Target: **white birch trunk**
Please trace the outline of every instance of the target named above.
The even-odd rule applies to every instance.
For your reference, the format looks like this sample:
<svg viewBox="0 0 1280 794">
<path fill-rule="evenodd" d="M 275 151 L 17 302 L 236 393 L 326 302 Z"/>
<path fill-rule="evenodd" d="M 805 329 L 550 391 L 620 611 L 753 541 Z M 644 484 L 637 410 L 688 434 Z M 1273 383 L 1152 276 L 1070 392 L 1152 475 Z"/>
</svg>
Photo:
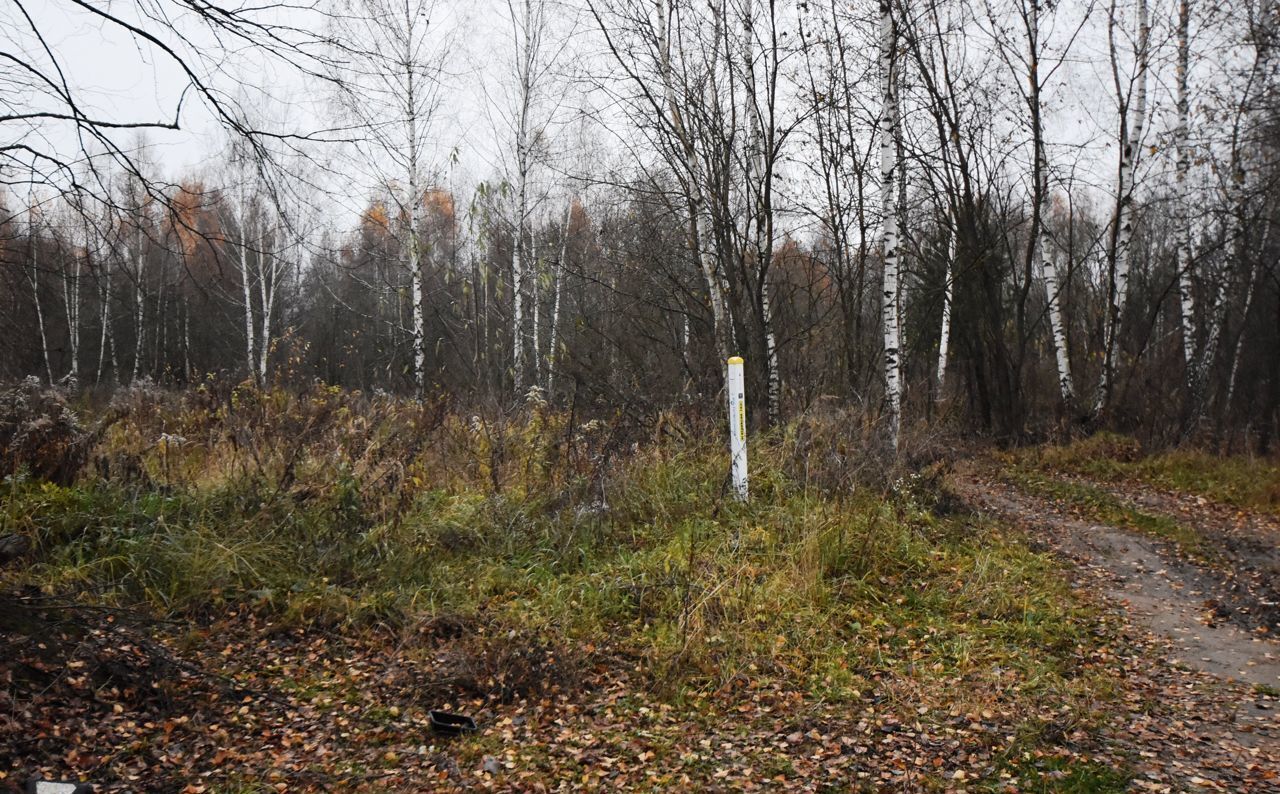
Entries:
<svg viewBox="0 0 1280 794">
<path fill-rule="evenodd" d="M 567 202 L 563 232 L 562 246 L 559 259 L 556 266 L 554 278 L 554 293 L 550 334 L 548 349 L 547 384 L 547 398 L 552 399 L 558 356 L 560 312 L 561 305 L 562 281 L 568 251 L 570 226 L 573 200 L 571 196 Z"/>
<path fill-rule="evenodd" d="M 102 283 L 101 292 L 102 310 L 101 315 L 102 327 L 97 354 L 97 383 L 102 383 L 102 370 L 110 352 L 111 372 L 117 384 L 120 379 L 120 365 L 119 356 L 115 349 L 115 331 L 111 325 L 111 272 L 114 268 L 115 247 L 111 246 L 108 256 L 102 264 Z"/>
<path fill-rule="evenodd" d="M 33 220 L 29 220 L 30 256 L 30 280 L 34 305 L 41 344 L 41 348 L 47 380 L 51 386 L 54 381 L 41 302 L 40 302 L 38 277 L 39 273 L 38 254 L 39 241 L 38 236 L 38 227 Z"/>
<path fill-rule="evenodd" d="M 135 382 L 139 379 L 143 354 L 145 310 L 144 280 L 145 276 L 145 255 L 143 244 L 141 209 L 139 209 L 140 216 L 137 220 L 138 225 L 135 232 L 135 271 L 134 308 L 135 346 L 131 382 Z"/>
<path fill-rule="evenodd" d="M 664 97 L 669 116 L 667 120 L 682 151 L 688 184 L 687 188 L 689 244 L 697 259 L 707 290 L 713 323 L 713 333 L 718 358 L 721 363 L 723 379 L 725 363 L 730 356 L 733 343 L 733 330 L 725 297 L 726 291 L 715 252 L 714 241 L 707 230 L 710 225 L 705 216 L 701 183 L 702 173 L 677 104 L 670 55 L 669 19 L 671 11 L 671 0 L 655 0 L 658 18 L 657 33 Z"/>
<path fill-rule="evenodd" d="M 249 244 L 249 226 L 246 217 L 246 222 L 242 228 L 240 241 L 236 248 L 238 265 L 241 275 L 243 311 L 243 322 L 245 341 L 245 362 L 246 370 L 256 381 L 255 335 L 250 273 L 247 248 Z"/>
<path fill-rule="evenodd" d="M 517 223 L 515 227 L 516 240 L 512 282 L 513 292 L 512 336 L 513 352 L 513 377 L 515 390 L 518 395 L 523 392 L 524 374 L 524 349 L 525 345 L 524 332 L 523 283 L 525 268 L 524 235 L 524 223 L 523 218 L 525 198 L 524 178 L 520 178 L 518 188 Z"/>
<path fill-rule="evenodd" d="M 1236 340 L 1232 357 L 1231 367 L 1223 407 L 1224 412 L 1230 410 L 1235 392 L 1247 325 L 1247 321 L 1254 297 L 1257 278 L 1256 265 L 1250 271 L 1243 305 L 1240 316 L 1241 328 Z"/>
<path fill-rule="evenodd" d="M 727 288 L 715 253 L 715 244 L 711 234 L 705 230 L 710 222 L 694 221 L 695 231 L 694 238 L 699 241 L 699 262 L 706 285 L 713 318 L 713 331 L 720 360 L 726 362 L 736 342 L 726 299 Z M 694 200 L 692 214 L 695 219 L 701 215 L 702 200 L 700 196 Z"/>
<path fill-rule="evenodd" d="M 513 267 L 513 380 L 517 395 L 522 395 L 526 381 L 524 301 L 525 282 L 529 272 L 528 251 L 525 243 L 526 229 L 529 213 L 529 177 L 531 165 L 530 136 L 532 101 L 533 60 L 535 56 L 534 27 L 532 0 L 524 0 L 523 25 L 517 23 L 521 39 L 518 44 L 516 71 L 519 92 L 516 125 L 516 222 L 513 226 L 516 239 Z M 533 353 L 535 358 L 539 355 L 536 346 Z"/>
<path fill-rule="evenodd" d="M 1175 130 L 1176 162 L 1176 192 L 1178 219 L 1176 235 L 1176 265 L 1178 269 L 1179 303 L 1184 359 L 1190 381 L 1195 360 L 1194 303 L 1192 284 L 1192 239 L 1190 203 L 1187 184 L 1191 157 L 1189 141 L 1190 120 L 1188 86 L 1189 50 L 1190 0 L 1179 0 L 1177 36 L 1176 95 L 1176 112 L 1177 118 Z"/>
<path fill-rule="evenodd" d="M 761 311 L 765 338 L 767 373 L 767 401 L 768 421 L 771 426 L 775 426 L 781 421 L 781 377 L 775 332 L 773 328 L 773 318 L 767 283 L 762 280 L 761 287 Z"/>
<path fill-rule="evenodd" d="M 118 346 L 114 332 L 114 326 L 109 311 L 107 317 L 106 333 L 108 349 L 110 354 L 110 363 L 114 379 L 117 384 L 120 382 L 121 374 Z"/>
<path fill-rule="evenodd" d="M 744 160 L 748 234 L 743 237 L 752 240 L 755 257 L 754 263 L 760 292 L 760 320 L 766 360 L 766 417 L 769 425 L 776 425 L 780 420 L 781 379 L 767 275 L 771 263 L 766 260 L 769 255 L 767 213 L 770 175 L 766 171 L 764 136 L 760 119 L 759 99 L 755 72 L 754 19 L 756 8 L 754 0 L 747 0 L 743 7 L 742 61 L 745 89 L 744 113 L 748 127 Z"/>
<path fill-rule="evenodd" d="M 1253 188 L 1251 175 L 1242 165 L 1244 143 L 1237 138 L 1233 142 L 1229 167 L 1231 176 L 1227 181 L 1226 198 L 1235 212 L 1226 220 L 1227 256 L 1219 267 L 1211 304 L 1205 314 L 1208 330 L 1206 341 L 1193 372 L 1191 392 L 1191 424 L 1198 421 L 1208 400 L 1208 379 L 1214 363 L 1229 309 L 1227 294 L 1231 269 L 1240 262 L 1242 248 L 1248 229 L 1250 194 Z M 1271 3 L 1263 3 L 1259 21 L 1261 29 L 1255 43 L 1254 74 L 1270 77 L 1273 8 Z M 1269 119 L 1265 114 L 1268 105 L 1259 97 L 1245 98 L 1241 99 L 1241 114 L 1252 118 L 1254 130 L 1263 130 Z M 1236 358 L 1233 354 L 1231 373 L 1227 384 L 1225 409 L 1229 404 L 1234 387 Z M 1252 272 L 1246 290 L 1245 314 L 1252 300 L 1253 280 Z M 1265 227 L 1262 235 L 1264 248 L 1269 229 Z"/>
<path fill-rule="evenodd" d="M 1228 305 L 1227 296 L 1230 266 L 1239 259 L 1240 239 L 1244 229 L 1233 230 L 1229 221 L 1228 230 L 1229 240 L 1225 259 L 1217 268 L 1214 287 L 1206 316 L 1208 327 L 1205 344 L 1198 354 L 1192 384 L 1192 422 L 1199 419 L 1205 403 L 1208 390 L 1207 381 L 1215 360 L 1223 329 L 1227 321 Z"/>
<path fill-rule="evenodd" d="M 422 260 L 417 241 L 418 236 L 416 231 L 409 231 L 409 265 L 411 277 L 411 321 L 412 325 L 411 342 L 413 353 L 413 367 L 416 392 L 420 397 L 424 393 L 426 385 L 425 324 L 423 304 L 424 290 L 423 283 Z M 411 209 L 409 221 L 411 225 L 417 223 L 417 209 Z"/>
<path fill-rule="evenodd" d="M 687 369 L 689 365 L 688 353 L 689 351 L 690 327 L 690 316 L 687 311 L 682 313 L 681 336 L 681 355 Z"/>
<path fill-rule="evenodd" d="M 403 57 L 406 80 L 406 115 L 408 154 L 408 265 L 411 283 L 411 339 L 415 388 L 418 396 L 422 396 L 426 388 L 425 319 L 423 305 L 424 264 L 419 239 L 419 220 L 422 204 L 423 192 L 418 131 L 418 89 L 415 84 L 416 66 L 413 50 L 414 36 L 409 34 L 405 39 L 405 50 Z M 406 29 L 412 32 L 417 20 L 410 18 L 406 20 Z M 406 14 L 412 14 L 412 9 L 406 5 Z"/>
<path fill-rule="evenodd" d="M 69 275 L 64 273 L 63 282 L 63 297 L 68 329 L 68 344 L 71 357 L 69 375 L 73 382 L 78 385 L 79 377 L 80 317 L 80 292 L 82 268 L 80 256 L 73 256 L 74 261 L 73 270 Z M 89 245 L 88 228 L 86 222 L 85 256 L 88 257 Z"/>
<path fill-rule="evenodd" d="M 114 360 L 114 345 L 111 340 L 110 293 L 112 251 L 102 262 L 100 273 L 99 297 L 100 305 L 100 321 L 101 325 L 99 351 L 95 383 L 101 383 L 102 376 L 107 355 L 108 343 L 112 345 L 111 356 Z"/>
<path fill-rule="evenodd" d="M 269 255 L 264 251 L 260 256 L 259 281 L 259 293 L 261 317 L 261 330 L 257 370 L 259 382 L 265 385 L 268 372 L 268 364 L 272 339 L 272 316 L 277 288 L 278 266 L 279 259 L 274 255 Z"/>
<path fill-rule="evenodd" d="M 1060 395 L 1065 405 L 1073 403 L 1073 391 L 1065 328 L 1061 316 L 1059 279 L 1047 217 L 1049 210 L 1049 162 L 1044 136 L 1042 90 L 1040 71 L 1040 8 L 1041 0 L 1032 0 L 1029 11 L 1028 26 L 1028 95 L 1031 105 L 1034 158 L 1035 204 L 1033 211 L 1035 226 L 1032 230 L 1032 272 L 1040 271 L 1045 285 L 1051 335 L 1057 371 Z"/>
<path fill-rule="evenodd" d="M 188 297 L 184 294 L 181 299 L 183 332 L 184 377 L 187 383 L 191 382 L 193 374 L 192 370 L 190 354 L 190 324 L 189 326 L 190 312 Z"/>
<path fill-rule="evenodd" d="M 531 241 L 531 254 L 532 270 L 529 281 L 531 289 L 530 303 L 531 307 L 531 342 L 533 353 L 534 373 L 532 383 L 539 384 L 543 382 L 542 353 L 540 327 L 540 305 L 543 264 L 539 255 L 536 239 Z"/>
<path fill-rule="evenodd" d="M 889 0 L 880 0 L 881 46 L 882 109 L 880 121 L 880 169 L 883 212 L 882 240 L 883 276 L 883 292 L 882 313 L 883 319 L 885 398 L 890 446 L 896 455 L 898 448 L 901 403 L 899 365 L 899 337 L 898 292 L 899 288 L 896 177 L 896 147 L 897 107 L 893 89 L 896 44 Z"/>
<path fill-rule="evenodd" d="M 1230 238 L 1225 259 L 1218 267 L 1214 278 L 1215 284 L 1206 315 L 1208 326 L 1205 344 L 1198 354 L 1192 381 L 1192 423 L 1199 420 L 1207 400 L 1208 378 L 1216 358 L 1222 330 L 1226 323 L 1228 308 L 1227 294 L 1230 264 L 1237 261 L 1240 248 L 1239 237 L 1242 231 L 1232 232 L 1229 226 L 1228 231 Z"/>
<path fill-rule="evenodd" d="M 945 388 L 951 320 L 951 313 L 954 287 L 957 229 L 953 227 L 949 232 L 944 273 L 943 298 L 941 323 L 936 374 L 936 398 L 941 399 Z"/>
<path fill-rule="evenodd" d="M 1114 261 L 1114 297 L 1111 304 L 1106 332 L 1104 364 L 1095 412 L 1101 411 L 1109 400 L 1115 375 L 1117 347 L 1121 321 L 1127 300 L 1130 271 L 1129 257 L 1133 226 L 1133 199 L 1135 190 L 1136 168 L 1146 116 L 1149 30 L 1147 0 L 1137 0 L 1138 23 L 1136 84 L 1134 89 L 1133 112 L 1128 122 L 1128 138 L 1123 143 L 1117 190 L 1118 196 Z"/>
<path fill-rule="evenodd" d="M 1074 390 L 1070 366 L 1069 352 L 1065 325 L 1062 317 L 1060 296 L 1061 286 L 1057 264 L 1057 256 L 1049 254 L 1054 250 L 1049 234 L 1042 235 L 1041 248 L 1042 273 L 1046 291 L 1051 331 L 1059 384 L 1060 394 L 1064 403 L 1070 407 L 1074 399 Z"/>
</svg>

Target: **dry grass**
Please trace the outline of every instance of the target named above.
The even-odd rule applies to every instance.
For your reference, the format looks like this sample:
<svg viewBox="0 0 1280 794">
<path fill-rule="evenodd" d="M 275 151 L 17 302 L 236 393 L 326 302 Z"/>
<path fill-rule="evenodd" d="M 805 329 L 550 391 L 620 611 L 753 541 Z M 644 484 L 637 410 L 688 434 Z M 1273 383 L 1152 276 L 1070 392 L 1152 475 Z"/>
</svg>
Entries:
<svg viewBox="0 0 1280 794">
<path fill-rule="evenodd" d="M 415 626 L 450 616 L 465 628 L 453 641 L 458 681 L 475 690 L 511 697 L 596 655 L 636 659 L 655 686 L 717 686 L 742 676 L 774 675 L 844 698 L 881 673 L 958 681 L 977 694 L 994 670 L 1021 669 L 1033 691 L 1074 689 L 1071 647 L 1088 630 L 1089 612 L 1075 602 L 1052 560 L 1029 550 L 1018 538 L 965 514 L 939 489 L 939 465 L 908 473 L 874 451 L 847 416 L 808 416 L 752 442 L 752 502 L 743 506 L 728 498 L 726 461 L 717 424 L 670 414 L 639 421 L 628 416 L 585 421 L 535 402 L 485 417 L 457 414 L 440 405 L 319 388 L 299 392 L 210 385 L 182 394 L 133 389 L 111 406 L 121 417 L 94 451 L 94 466 L 72 487 L 21 475 L 8 478 L 2 530 L 30 537 L 37 552 L 34 565 L 9 577 L 59 592 L 195 616 L 247 604 L 294 624 Z"/>
</svg>

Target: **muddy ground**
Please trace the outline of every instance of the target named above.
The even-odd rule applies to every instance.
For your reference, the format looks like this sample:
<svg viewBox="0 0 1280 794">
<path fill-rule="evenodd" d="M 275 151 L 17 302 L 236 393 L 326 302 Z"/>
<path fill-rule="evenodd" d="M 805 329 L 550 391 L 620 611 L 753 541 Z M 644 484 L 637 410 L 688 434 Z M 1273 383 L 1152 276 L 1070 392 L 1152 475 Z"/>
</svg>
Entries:
<svg viewBox="0 0 1280 794">
<path fill-rule="evenodd" d="M 1125 620 L 1125 634 L 1132 645 L 1152 652 L 1122 683 L 1137 706 L 1144 692 L 1167 708 L 1132 707 L 1127 723 L 1113 726 L 1110 740 L 1133 751 L 1141 774 L 1134 786 L 1165 790 L 1280 790 L 1280 716 L 1274 695 L 1280 692 L 1280 643 L 1277 636 L 1276 572 L 1280 572 L 1280 529 L 1275 518 L 1215 505 L 1201 498 L 1144 489 L 1140 486 L 1087 484 L 1104 489 L 1138 509 L 1167 516 L 1195 530 L 1209 554 L 1196 560 L 1181 552 L 1173 543 L 1077 516 L 1067 508 L 1029 494 L 1002 480 L 996 471 L 974 463 L 960 467 L 950 481 L 957 494 L 974 508 L 1024 528 L 1031 540 L 1074 562 L 1078 586 L 1105 599 Z M 1259 763 L 1272 777 L 1250 781 L 1235 777 L 1241 763 Z"/>
</svg>

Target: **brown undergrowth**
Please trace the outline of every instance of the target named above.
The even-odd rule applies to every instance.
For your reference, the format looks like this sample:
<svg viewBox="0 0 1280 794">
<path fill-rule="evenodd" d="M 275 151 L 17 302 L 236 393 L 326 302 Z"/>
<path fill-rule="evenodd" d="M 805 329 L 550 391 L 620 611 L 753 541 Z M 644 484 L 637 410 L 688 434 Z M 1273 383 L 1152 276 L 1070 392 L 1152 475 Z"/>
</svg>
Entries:
<svg viewBox="0 0 1280 794">
<path fill-rule="evenodd" d="M 579 738 L 608 713 L 620 747 L 638 739 L 623 727 L 643 709 L 664 714 L 663 730 L 705 731 L 726 741 L 736 712 L 747 735 L 767 732 L 778 707 L 821 716 L 826 746 L 847 748 L 850 780 L 874 761 L 869 733 L 882 724 L 904 725 L 920 707 L 944 721 L 990 712 L 993 732 L 975 731 L 967 755 L 939 754 L 905 779 L 937 786 L 956 773 L 991 782 L 1049 773 L 1093 777 L 1091 733 L 1111 696 L 1106 663 L 1092 653 L 1109 631 L 1094 607 L 1070 589 L 1057 560 L 1031 549 L 1021 535 L 967 513 L 940 485 L 941 461 L 912 469 L 896 466 L 866 442 L 874 429 L 843 416 L 809 416 L 752 440 L 752 501 L 728 499 L 726 458 L 716 422 L 685 415 L 585 417 L 529 399 L 510 411 L 472 416 L 443 405 L 315 387 L 301 391 L 211 385 L 182 394 L 135 389 L 116 397 L 109 410 L 118 413 L 75 485 L 56 484 L 22 470 L 5 480 L 0 532 L 29 540 L 26 558 L 2 569 L 5 591 L 64 601 L 82 627 L 46 648 L 83 648 L 86 635 L 171 660 L 155 668 L 195 700 L 182 707 L 201 739 L 175 727 L 140 757 L 127 728 L 82 744 L 46 725 L 33 749 L 9 757 L 16 770 L 55 747 L 60 755 L 41 770 L 126 782 L 132 774 L 157 783 L 192 774 L 218 791 L 258 790 L 235 776 L 264 761 L 242 744 L 270 721 L 280 779 L 296 789 L 378 787 L 384 773 L 438 763 L 448 781 L 472 780 L 486 753 L 534 773 L 507 781 L 516 789 L 577 774 L 545 731 L 553 718 Z M 139 704 L 50 667 L 51 681 L 11 677 L 6 693 L 17 713 L 93 714 L 102 706 L 155 726 L 173 718 L 151 701 Z M 445 706 L 481 713 L 488 721 L 482 736 L 447 748 L 422 734 L 421 712 Z M 716 780 L 699 749 L 674 740 L 654 749 L 667 780 Z M 766 779 L 814 774 L 787 751 Z M 1062 718 L 1045 716 L 1071 703 L 1071 733 L 1045 733 Z M 148 616 L 126 630 L 101 610 Z M 15 625 L 7 635 L 32 654 L 31 630 Z M 1058 759 L 1050 769 L 1021 754 L 1050 748 Z M 499 725 L 523 715 L 540 729 Z M 492 744 L 507 732 L 528 748 Z M 759 775 L 753 751 L 738 773 Z M 415 743 L 385 736 L 417 730 Z M 239 768 L 218 751 L 242 753 Z M 844 725 L 840 713 L 872 721 Z M 54 614 L 33 600 L 27 612 Z"/>
</svg>

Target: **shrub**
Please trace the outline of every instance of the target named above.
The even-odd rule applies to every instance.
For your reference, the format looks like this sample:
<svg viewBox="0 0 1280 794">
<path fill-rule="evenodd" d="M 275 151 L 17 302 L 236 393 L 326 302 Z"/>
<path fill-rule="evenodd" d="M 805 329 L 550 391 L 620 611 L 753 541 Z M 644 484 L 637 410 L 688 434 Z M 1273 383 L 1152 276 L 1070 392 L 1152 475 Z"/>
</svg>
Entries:
<svg viewBox="0 0 1280 794">
<path fill-rule="evenodd" d="M 43 388 L 36 378 L 30 377 L 19 384 L 0 393 L 0 477 L 12 476 L 24 469 L 31 477 L 63 485 L 72 484 L 85 462 L 95 435 L 86 431 L 62 394 L 56 390 Z"/>
</svg>

